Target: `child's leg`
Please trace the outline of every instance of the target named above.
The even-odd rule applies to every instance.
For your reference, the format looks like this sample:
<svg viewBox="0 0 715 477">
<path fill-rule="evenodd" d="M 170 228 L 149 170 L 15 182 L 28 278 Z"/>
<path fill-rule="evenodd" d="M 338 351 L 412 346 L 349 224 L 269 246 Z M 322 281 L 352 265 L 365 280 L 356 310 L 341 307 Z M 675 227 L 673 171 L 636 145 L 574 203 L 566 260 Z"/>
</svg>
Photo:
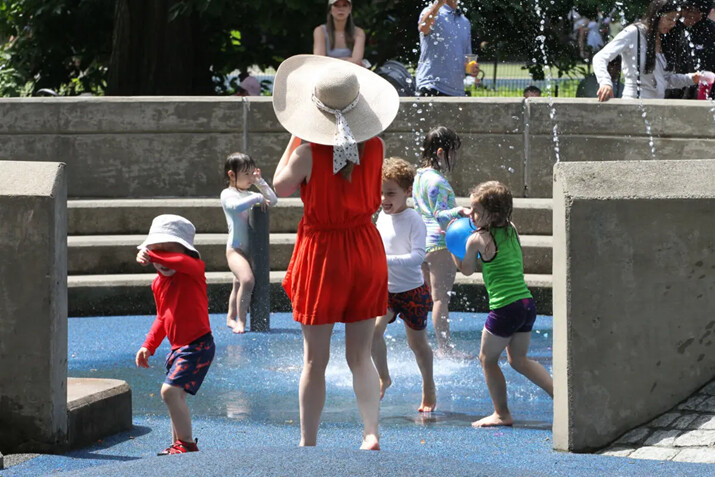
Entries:
<svg viewBox="0 0 715 477">
<path fill-rule="evenodd" d="M 237 324 L 238 308 L 238 303 L 237 299 L 240 283 L 234 275 L 232 282 L 232 289 L 230 295 L 228 304 L 227 319 L 227 326 L 233 330 Z"/>
<path fill-rule="evenodd" d="M 427 264 L 429 272 L 429 280 L 430 290 L 433 302 L 432 317 L 438 346 L 437 351 L 438 356 L 444 356 L 453 354 L 452 351 L 449 321 L 449 313 L 448 309 L 450 298 L 450 293 L 454 284 L 456 273 L 456 268 L 447 249 L 428 253 L 425 260 Z"/>
<path fill-rule="evenodd" d="M 481 348 L 479 357 L 482 365 L 487 385 L 495 410 L 493 414 L 472 423 L 472 427 L 485 427 L 505 425 L 508 426 L 513 424 L 513 419 L 508 409 L 507 402 L 506 381 L 499 365 L 499 357 L 508 344 L 511 338 L 504 338 L 492 334 L 485 328 L 482 332 Z"/>
<path fill-rule="evenodd" d="M 527 354 L 530 343 L 531 332 L 520 332 L 513 335 L 511 340 L 507 347 L 507 354 L 509 362 L 513 369 L 526 377 L 545 391 L 553 398 L 553 380 L 544 366 L 537 362 L 527 358 Z"/>
<path fill-rule="evenodd" d="M 168 408 L 170 414 L 172 426 L 173 442 L 180 440 L 186 442 L 193 442 L 190 412 L 186 403 L 186 392 L 182 388 L 164 383 L 161 389 L 161 396 Z"/>
<path fill-rule="evenodd" d="M 394 317 L 394 312 L 388 310 L 387 314 L 376 319 L 375 324 L 372 342 L 372 357 L 379 376 L 380 386 L 380 399 L 383 398 L 386 390 L 391 384 L 391 380 L 388 367 L 386 344 L 384 338 L 384 334 L 387 326 Z"/>
<path fill-rule="evenodd" d="M 304 344 L 304 364 L 300 379 L 299 392 L 301 437 L 300 446 L 316 446 L 317 436 L 320 419 L 325 400 L 325 371 L 328 364 L 330 352 L 330 341 L 333 325 L 302 325 Z"/>
<path fill-rule="evenodd" d="M 254 286 L 254 276 L 250 264 L 244 255 L 238 251 L 233 249 L 227 249 L 227 259 L 229 267 L 239 283 L 239 286 L 236 299 L 238 304 L 237 320 L 237 324 L 234 328 L 235 333 L 245 333 L 246 318 L 250 305 L 251 296 Z"/>
<path fill-rule="evenodd" d="M 417 364 L 421 373 L 423 381 L 422 392 L 422 402 L 418 410 L 420 412 L 432 412 L 436 407 L 436 390 L 433 375 L 433 353 L 427 338 L 427 334 L 426 329 L 420 330 L 415 330 L 405 325 L 407 341 L 415 356 Z"/>
<path fill-rule="evenodd" d="M 379 439 L 378 426 L 380 399 L 379 386 L 379 377 L 372 359 L 371 352 L 372 339 L 375 326 L 375 320 L 371 319 L 352 323 L 346 323 L 346 356 L 348 365 L 353 375 L 353 386 L 361 416 L 364 424 L 363 441 L 360 449 L 371 450 L 379 450 Z"/>
</svg>

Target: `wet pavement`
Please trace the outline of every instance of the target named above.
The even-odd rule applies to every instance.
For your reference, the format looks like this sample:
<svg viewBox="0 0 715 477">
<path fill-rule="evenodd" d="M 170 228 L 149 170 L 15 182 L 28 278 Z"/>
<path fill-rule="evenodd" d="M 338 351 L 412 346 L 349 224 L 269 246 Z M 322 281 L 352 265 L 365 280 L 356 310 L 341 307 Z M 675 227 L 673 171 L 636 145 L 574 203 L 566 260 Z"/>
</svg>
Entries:
<svg viewBox="0 0 715 477">
<path fill-rule="evenodd" d="M 198 396 L 188 399 L 194 422 L 194 433 L 202 452 L 180 457 L 153 457 L 170 443 L 170 422 L 158 392 L 164 375 L 163 361 L 169 345 L 165 343 L 150 360 L 151 369 L 136 369 L 133 358 L 150 326 L 153 317 L 110 317 L 69 319 L 69 375 L 75 377 L 101 377 L 127 380 L 133 391 L 134 430 L 107 438 L 91 447 L 59 455 L 41 455 L 0 472 L 0 476 L 37 475 L 74 471 L 76 475 L 147 475 L 196 474 L 201 468 L 206 475 L 224 474 L 249 475 L 376 475 L 423 475 L 448 472 L 457 475 L 681 475 L 686 476 L 715 475 L 713 465 L 630 459 L 601 455 L 560 453 L 551 450 L 552 401 L 545 393 L 504 364 L 511 410 L 516 420 L 514 428 L 472 429 L 469 423 L 491 412 L 491 403 L 478 360 L 436 360 L 435 377 L 438 394 L 437 412 L 425 416 L 415 411 L 421 398 L 421 379 L 400 322 L 387 327 L 388 360 L 394 381 L 381 406 L 381 453 L 356 452 L 361 442 L 361 428 L 350 376 L 344 356 L 344 327 L 337 324 L 333 336 L 330 362 L 326 376 L 328 393 L 318 444 L 316 449 L 299 449 L 298 385 L 302 359 L 302 340 L 299 326 L 286 314 L 272 314 L 272 332 L 235 335 L 226 328 L 224 315 L 210 316 L 217 346 L 216 359 Z M 453 313 L 451 322 L 456 348 L 477 355 L 485 314 Z M 538 317 L 532 339 L 531 355 L 551 370 L 551 317 Z"/>
</svg>

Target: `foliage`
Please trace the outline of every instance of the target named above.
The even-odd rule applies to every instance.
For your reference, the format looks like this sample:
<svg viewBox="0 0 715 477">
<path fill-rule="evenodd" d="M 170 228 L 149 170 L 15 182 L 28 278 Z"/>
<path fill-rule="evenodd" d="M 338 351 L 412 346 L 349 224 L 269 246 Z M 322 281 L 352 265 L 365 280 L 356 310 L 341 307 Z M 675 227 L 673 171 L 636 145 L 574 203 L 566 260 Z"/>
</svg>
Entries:
<svg viewBox="0 0 715 477">
<path fill-rule="evenodd" d="M 65 94 L 101 93 L 105 90 L 111 47 L 115 0 L 11 0 L 0 3 L 0 76 L 0 96 L 31 94 L 41 88 L 53 88 Z M 312 52 L 312 29 L 325 21 L 327 0 L 173 0 L 168 22 L 186 15 L 197 16 L 205 38 L 200 46 L 207 58 L 220 93 L 230 93 L 235 85 L 223 86 L 232 71 L 254 65 L 262 69 L 278 66 L 282 60 L 295 54 Z M 549 73 L 543 67 L 544 57 L 560 76 L 576 69 L 582 62 L 570 37 L 572 26 L 566 15 L 574 5 L 585 12 L 597 8 L 610 12 L 617 0 L 462 0 L 461 5 L 472 24 L 475 49 L 480 50 L 480 60 L 514 60 L 522 62 L 536 80 Z M 419 56 L 418 15 L 430 3 L 425 0 L 358 0 L 354 6 L 355 23 L 367 32 L 366 58 L 376 65 L 393 58 L 414 67 Z M 622 1 L 629 22 L 644 10 L 647 0 Z M 538 39 L 543 34 L 543 53 Z M 537 15 L 537 2 L 543 16 Z"/>
<path fill-rule="evenodd" d="M 0 67 L 0 96 L 30 95 L 42 88 L 56 89 L 60 94 L 74 95 L 86 92 L 101 93 L 105 87 L 106 69 L 110 55 L 113 8 L 113 1 L 105 0 L 13 0 L 0 3 L 0 38 L 3 42 L 0 52 L 2 60 Z"/>
</svg>

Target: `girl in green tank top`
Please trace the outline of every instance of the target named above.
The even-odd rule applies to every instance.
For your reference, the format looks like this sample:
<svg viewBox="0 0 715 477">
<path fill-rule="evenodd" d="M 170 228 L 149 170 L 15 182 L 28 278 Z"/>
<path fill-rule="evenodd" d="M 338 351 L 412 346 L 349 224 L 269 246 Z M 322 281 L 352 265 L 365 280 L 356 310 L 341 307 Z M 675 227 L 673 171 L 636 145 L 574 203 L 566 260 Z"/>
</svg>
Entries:
<svg viewBox="0 0 715 477">
<path fill-rule="evenodd" d="M 494 180 L 480 184 L 470 194 L 472 210 L 470 216 L 477 229 L 467 240 L 466 251 L 463 261 L 452 255 L 456 267 L 466 276 L 476 273 L 478 261 L 481 260 L 483 278 L 488 295 L 490 312 L 482 334 L 480 359 L 494 407 L 494 413 L 472 423 L 473 427 L 510 426 L 514 423 L 507 404 L 506 383 L 499 364 L 499 359 L 503 351 L 507 348 L 510 365 L 553 397 L 553 381 L 547 370 L 540 363 L 527 358 L 531 332 L 536 315 L 536 310 L 533 299 L 524 279 L 522 252 L 518 233 L 511 219 L 513 201 L 511 193 L 505 185 Z"/>
</svg>

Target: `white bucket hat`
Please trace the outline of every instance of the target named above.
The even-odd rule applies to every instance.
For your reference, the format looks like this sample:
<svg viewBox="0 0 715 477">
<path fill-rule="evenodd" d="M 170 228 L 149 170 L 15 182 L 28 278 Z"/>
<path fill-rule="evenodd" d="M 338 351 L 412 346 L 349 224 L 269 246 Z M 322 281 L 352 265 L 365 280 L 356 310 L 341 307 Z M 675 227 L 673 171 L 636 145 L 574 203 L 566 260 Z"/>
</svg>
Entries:
<svg viewBox="0 0 715 477">
<path fill-rule="evenodd" d="M 169 214 L 165 214 L 157 216 L 153 220 L 148 235 L 141 245 L 136 248 L 141 249 L 154 244 L 171 242 L 181 244 L 189 250 L 198 253 L 193 244 L 195 233 L 195 227 L 190 221 L 181 216 Z"/>
<path fill-rule="evenodd" d="M 273 107 L 278 120 L 284 128 L 294 135 L 308 142 L 334 146 L 334 172 L 338 171 L 349 161 L 358 164 L 357 144 L 378 135 L 388 127 L 396 117 L 400 105 L 397 91 L 389 82 L 364 67 L 342 60 L 317 55 L 297 55 L 285 60 L 279 67 L 275 76 L 273 90 Z"/>
</svg>

